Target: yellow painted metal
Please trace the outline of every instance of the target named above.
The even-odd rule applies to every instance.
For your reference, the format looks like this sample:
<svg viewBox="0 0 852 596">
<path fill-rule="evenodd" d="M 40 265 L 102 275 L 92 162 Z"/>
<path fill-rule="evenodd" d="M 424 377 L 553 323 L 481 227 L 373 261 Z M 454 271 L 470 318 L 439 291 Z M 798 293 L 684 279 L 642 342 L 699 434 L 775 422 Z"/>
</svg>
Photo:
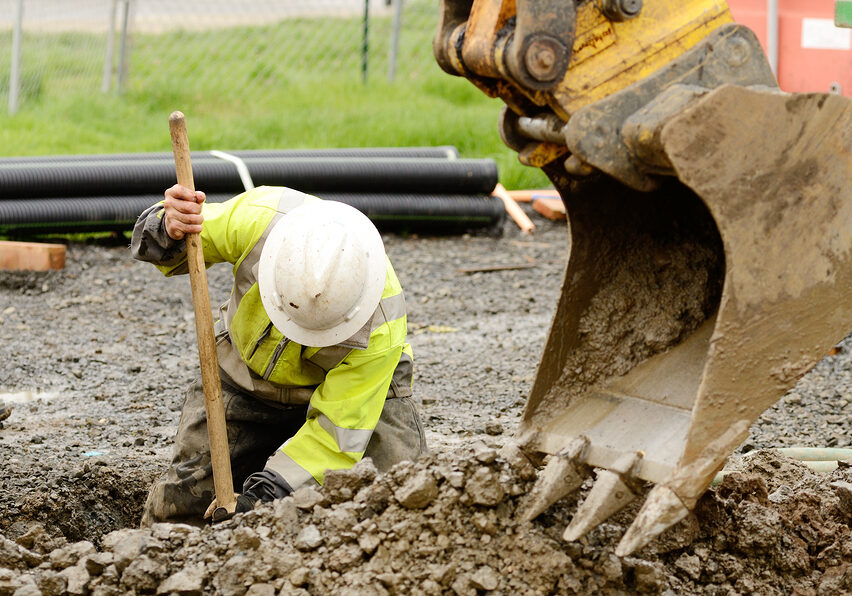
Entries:
<svg viewBox="0 0 852 596">
<path fill-rule="evenodd" d="M 595 2 L 582 3 L 577 9 L 577 29 L 572 60 L 564 78 L 550 95 L 549 106 L 559 115 L 566 120 L 580 108 L 610 95 L 645 78 L 693 47 L 719 26 L 734 22 L 725 0 L 659 0 L 646 3 L 638 17 L 622 22 L 611 22 L 603 15 Z"/>
<path fill-rule="evenodd" d="M 519 152 L 518 157 L 519 161 L 525 165 L 533 167 L 542 167 L 556 160 L 567 156 L 569 150 L 565 146 L 547 142 L 531 143 Z"/>
<path fill-rule="evenodd" d="M 493 49 L 498 31 L 504 27 L 508 19 L 515 16 L 516 10 L 515 0 L 474 0 L 461 52 L 464 63 L 470 70 L 480 76 L 489 77 L 498 77 L 499 73 L 494 60 Z"/>
</svg>

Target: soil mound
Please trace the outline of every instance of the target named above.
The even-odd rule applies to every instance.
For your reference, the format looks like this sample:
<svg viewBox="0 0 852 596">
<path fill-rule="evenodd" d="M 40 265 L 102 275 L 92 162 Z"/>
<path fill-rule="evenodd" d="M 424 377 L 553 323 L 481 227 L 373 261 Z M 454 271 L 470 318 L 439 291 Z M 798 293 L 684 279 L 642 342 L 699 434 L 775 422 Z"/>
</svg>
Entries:
<svg viewBox="0 0 852 596">
<path fill-rule="evenodd" d="M 852 590 L 852 466 L 843 465 L 831 474 L 820 474 L 773 451 L 756 452 L 702 498 L 694 514 L 635 556 L 618 559 L 612 551 L 638 506 L 625 511 L 578 542 L 564 543 L 560 535 L 585 491 L 562 500 L 532 523 L 516 523 L 514 512 L 536 477 L 536 470 L 522 458 L 506 458 L 482 444 L 458 452 L 433 455 L 415 463 L 405 462 L 381 476 L 367 459 L 351 470 L 330 473 L 322 490 L 307 489 L 216 526 L 199 528 L 180 524 L 158 524 L 149 529 L 120 529 L 103 536 L 99 549 L 90 541 L 69 542 L 35 522 L 15 540 L 0 537 L 0 596 L 38 594 L 343 594 L 613 594 L 636 593 L 703 594 L 840 594 Z"/>
</svg>

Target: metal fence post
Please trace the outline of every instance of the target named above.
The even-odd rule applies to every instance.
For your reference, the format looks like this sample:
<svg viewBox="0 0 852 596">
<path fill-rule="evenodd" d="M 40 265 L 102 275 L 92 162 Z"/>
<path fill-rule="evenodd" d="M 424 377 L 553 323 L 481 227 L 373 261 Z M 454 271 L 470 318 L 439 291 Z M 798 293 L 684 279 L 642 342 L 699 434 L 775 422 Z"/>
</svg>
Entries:
<svg viewBox="0 0 852 596">
<path fill-rule="evenodd" d="M 118 93 L 122 93 L 124 89 L 124 84 L 127 74 L 128 67 L 127 62 L 128 57 L 127 40 L 129 26 L 131 7 L 131 0 L 122 0 L 123 5 L 122 10 L 122 26 L 119 50 L 119 62 L 117 74 L 117 89 Z"/>
<path fill-rule="evenodd" d="M 106 51 L 102 81 L 102 93 L 108 93 L 111 87 L 114 64 L 114 52 L 116 27 L 117 5 L 119 0 L 112 0 L 107 33 L 106 46 Z"/>
<path fill-rule="evenodd" d="M 393 83 L 395 76 L 396 64 L 398 52 L 399 38 L 400 31 L 403 0 L 393 0 L 394 6 L 393 27 L 391 41 L 391 46 L 389 60 L 388 81 Z"/>
<path fill-rule="evenodd" d="M 23 0 L 17 0 L 15 18 L 15 26 L 13 34 L 12 47 L 11 65 L 9 85 L 9 112 L 11 116 L 16 113 L 18 109 L 18 105 L 20 88 L 20 68 L 23 14 Z"/>
<path fill-rule="evenodd" d="M 365 0 L 364 6 L 363 29 L 362 52 L 362 78 L 364 83 L 367 83 L 368 67 L 369 41 L 369 0 Z"/>
</svg>

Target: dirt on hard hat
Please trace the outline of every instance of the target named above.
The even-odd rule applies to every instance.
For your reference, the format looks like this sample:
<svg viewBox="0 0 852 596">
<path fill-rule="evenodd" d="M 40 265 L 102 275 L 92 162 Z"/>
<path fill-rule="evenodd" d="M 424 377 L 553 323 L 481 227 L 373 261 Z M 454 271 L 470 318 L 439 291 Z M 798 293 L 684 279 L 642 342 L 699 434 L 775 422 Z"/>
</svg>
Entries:
<svg viewBox="0 0 852 596">
<path fill-rule="evenodd" d="M 631 557 L 617 558 L 612 551 L 642 503 L 641 498 L 578 542 L 563 542 L 561 535 L 592 483 L 556 504 L 530 523 L 517 523 L 514 513 L 535 480 L 535 471 L 527 461 L 502 450 L 517 426 L 555 307 L 568 250 L 565 225 L 537 218 L 537 234 L 523 237 L 507 222 L 503 236 L 383 237 L 406 292 L 411 343 L 416 357 L 415 388 L 432 453 L 418 462 L 400 464 L 387 474 L 378 474 L 368 460 L 349 471 L 331 473 L 321 490 L 308 489 L 217 526 L 159 525 L 136 529 L 149 485 L 168 463 L 185 388 L 198 372 L 193 313 L 188 278 L 164 278 L 150 265 L 133 261 L 125 245 L 69 245 L 66 270 L 42 273 L 0 272 L 0 400 L 15 408 L 0 430 L 0 596 L 7 594 L 513 594 L 844 594 L 852 590 L 852 469 L 843 464 L 833 473 L 818 473 L 767 448 L 799 445 L 850 447 L 852 436 L 852 338 L 848 338 L 752 427 L 749 438 L 728 461 L 729 475 L 703 496 L 692 515 Z M 213 302 L 224 302 L 230 288 L 230 270 L 220 266 L 208 272 Z M 484 271 L 490 266 L 515 264 L 525 268 Z"/>
</svg>

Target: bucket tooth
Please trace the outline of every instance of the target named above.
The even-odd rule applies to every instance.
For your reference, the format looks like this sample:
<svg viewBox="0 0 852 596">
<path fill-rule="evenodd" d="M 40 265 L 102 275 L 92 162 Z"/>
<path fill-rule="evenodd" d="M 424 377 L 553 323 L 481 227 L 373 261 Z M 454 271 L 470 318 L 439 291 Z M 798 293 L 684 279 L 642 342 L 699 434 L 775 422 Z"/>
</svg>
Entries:
<svg viewBox="0 0 852 596">
<path fill-rule="evenodd" d="M 637 516 L 619 543 L 615 551 L 616 556 L 623 557 L 628 556 L 648 543 L 667 529 L 685 518 L 690 510 L 672 490 L 663 485 L 657 485 L 650 491 L 646 500 Z"/>
<path fill-rule="evenodd" d="M 563 539 L 570 542 L 578 540 L 600 523 L 604 521 L 617 512 L 637 497 L 623 480 L 619 474 L 606 470 L 600 470 L 594 486 L 563 533 Z"/>
<path fill-rule="evenodd" d="M 632 474 L 641 458 L 641 454 L 630 454 L 616 461 L 612 470 L 598 470 L 595 484 L 584 501 L 578 509 L 563 535 L 563 539 L 570 542 L 578 540 L 595 527 L 619 511 L 630 502 L 636 498 L 638 490 Z"/>
<path fill-rule="evenodd" d="M 521 504 L 518 511 L 518 518 L 520 522 L 527 522 L 535 518 L 558 500 L 579 488 L 590 471 L 588 467 L 580 461 L 582 455 L 588 445 L 588 441 L 582 437 L 573 441 L 567 448 L 552 456 L 547 464 L 541 472 L 533 488 Z"/>
</svg>

